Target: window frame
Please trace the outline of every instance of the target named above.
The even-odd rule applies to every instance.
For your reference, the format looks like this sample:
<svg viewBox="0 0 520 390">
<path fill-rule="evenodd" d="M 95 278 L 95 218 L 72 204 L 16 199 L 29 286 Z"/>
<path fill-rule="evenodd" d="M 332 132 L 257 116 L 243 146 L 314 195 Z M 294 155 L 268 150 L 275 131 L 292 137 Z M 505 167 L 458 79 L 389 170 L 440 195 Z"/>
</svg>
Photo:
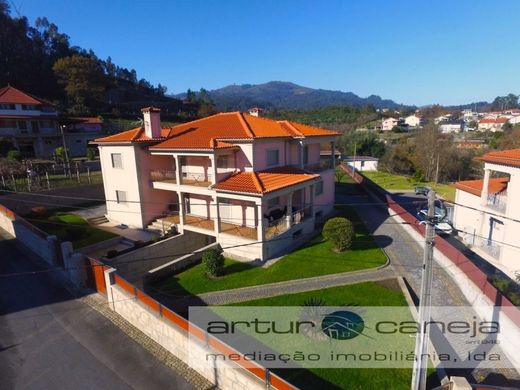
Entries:
<svg viewBox="0 0 520 390">
<path fill-rule="evenodd" d="M 123 169 L 123 162 L 122 153 L 111 153 L 111 162 L 112 168 L 117 169 Z M 116 166 L 116 165 L 114 161 L 114 156 L 119 156 L 119 160 L 120 166 Z"/>
<path fill-rule="evenodd" d="M 116 198 L 117 204 L 120 204 L 127 203 L 127 191 L 119 190 L 115 190 L 116 192 Z"/>
<path fill-rule="evenodd" d="M 267 149 L 266 152 L 266 165 L 267 167 L 271 167 L 278 166 L 280 163 L 280 151 L 277 147 L 276 149 Z M 276 162 L 274 163 L 270 163 L 269 154 L 275 152 L 276 152 Z"/>
<path fill-rule="evenodd" d="M 315 196 L 318 196 L 323 194 L 324 190 L 324 184 L 323 180 L 320 180 L 316 182 L 315 189 Z"/>
</svg>

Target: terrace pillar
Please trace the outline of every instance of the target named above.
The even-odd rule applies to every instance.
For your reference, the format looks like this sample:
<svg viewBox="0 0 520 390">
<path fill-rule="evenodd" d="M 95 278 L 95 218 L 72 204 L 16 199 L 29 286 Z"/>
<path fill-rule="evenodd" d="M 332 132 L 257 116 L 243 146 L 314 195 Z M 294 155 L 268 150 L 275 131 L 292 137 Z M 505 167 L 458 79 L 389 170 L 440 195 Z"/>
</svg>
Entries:
<svg viewBox="0 0 520 390">
<path fill-rule="evenodd" d="M 292 222 L 292 204 L 293 192 L 291 192 L 286 196 L 288 197 L 287 201 L 287 205 L 286 224 L 288 230 L 291 226 Z"/>
<path fill-rule="evenodd" d="M 183 193 L 179 191 L 177 194 L 178 194 L 179 204 L 179 221 L 181 225 L 184 225 L 184 221 L 185 209 L 184 193 Z"/>
<path fill-rule="evenodd" d="M 488 194 L 489 182 L 491 170 L 489 169 L 484 169 L 484 176 L 483 185 L 481 193 L 481 202 L 480 202 L 483 206 L 487 205 Z"/>
<path fill-rule="evenodd" d="M 176 184 L 181 184 L 181 157 L 177 155 L 174 155 L 175 167 L 175 172 Z"/>
<path fill-rule="evenodd" d="M 215 209 L 214 228 L 216 236 L 220 233 L 220 217 L 219 204 L 218 197 L 215 197 Z"/>
<path fill-rule="evenodd" d="M 304 151 L 304 147 L 303 142 L 301 139 L 299 142 L 299 165 L 300 169 L 303 169 L 304 167 L 304 155 L 303 157 Z"/>
<path fill-rule="evenodd" d="M 212 174 L 211 182 L 214 186 L 217 182 L 217 170 L 216 161 L 217 159 L 215 155 L 213 155 L 209 157 L 211 165 L 211 176 Z"/>
<path fill-rule="evenodd" d="M 256 209 L 255 207 L 256 213 L 256 217 L 257 235 L 257 239 L 259 242 L 263 242 L 265 237 L 264 232 L 264 220 L 262 210 L 262 204 L 260 203 L 261 204 L 256 204 Z"/>
<path fill-rule="evenodd" d="M 309 186 L 310 199 L 309 212 L 310 216 L 313 217 L 314 215 L 314 204 L 315 190 L 315 186 L 314 184 Z"/>
<path fill-rule="evenodd" d="M 335 141 L 331 141 L 330 146 L 331 144 L 331 168 L 334 169 L 335 169 Z"/>
</svg>

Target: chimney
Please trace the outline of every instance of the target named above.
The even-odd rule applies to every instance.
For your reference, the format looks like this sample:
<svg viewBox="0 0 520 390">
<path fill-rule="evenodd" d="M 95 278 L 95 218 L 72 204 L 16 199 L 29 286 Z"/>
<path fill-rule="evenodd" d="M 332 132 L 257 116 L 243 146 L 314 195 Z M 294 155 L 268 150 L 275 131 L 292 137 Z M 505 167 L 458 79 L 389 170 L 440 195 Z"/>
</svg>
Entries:
<svg viewBox="0 0 520 390">
<path fill-rule="evenodd" d="M 146 107 L 141 110 L 143 113 L 144 121 L 145 135 L 150 138 L 161 138 L 161 129 L 160 112 L 160 108 L 150 107 Z"/>
<path fill-rule="evenodd" d="M 253 107 L 248 110 L 249 115 L 257 117 L 259 117 L 261 112 L 264 110 L 262 109 L 257 107 Z"/>
</svg>

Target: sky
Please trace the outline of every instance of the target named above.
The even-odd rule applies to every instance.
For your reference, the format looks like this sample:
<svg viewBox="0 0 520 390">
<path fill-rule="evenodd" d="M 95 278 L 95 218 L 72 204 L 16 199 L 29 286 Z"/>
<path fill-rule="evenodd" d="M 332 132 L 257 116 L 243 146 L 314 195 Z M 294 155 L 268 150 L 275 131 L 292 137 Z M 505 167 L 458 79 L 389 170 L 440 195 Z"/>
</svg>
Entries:
<svg viewBox="0 0 520 390">
<path fill-rule="evenodd" d="M 288 81 L 309 87 L 353 92 L 363 97 L 374 94 L 405 104 L 423 105 L 436 103 L 447 105 L 493 100 L 495 96 L 520 92 L 520 52 L 518 45 L 520 26 L 520 1 L 516 0 L 396 0 L 304 1 L 280 0 L 242 1 L 222 0 L 156 1 L 108 0 L 10 0 L 12 13 L 27 16 L 32 24 L 38 16 L 45 16 L 71 38 L 71 44 L 93 50 L 101 58 L 111 57 L 116 65 L 135 69 L 139 78 L 166 85 L 170 94 L 205 88 L 210 90 L 233 84 L 257 84 L 273 80 Z"/>
</svg>

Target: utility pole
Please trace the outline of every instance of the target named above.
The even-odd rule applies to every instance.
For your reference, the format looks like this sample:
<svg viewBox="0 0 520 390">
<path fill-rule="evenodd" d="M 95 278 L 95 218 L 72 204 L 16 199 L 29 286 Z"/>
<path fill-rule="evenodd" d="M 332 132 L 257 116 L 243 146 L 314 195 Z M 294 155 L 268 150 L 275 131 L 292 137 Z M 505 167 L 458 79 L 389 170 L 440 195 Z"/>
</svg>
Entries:
<svg viewBox="0 0 520 390">
<path fill-rule="evenodd" d="M 433 270 L 433 251 L 435 231 L 435 215 L 434 211 L 435 197 L 435 192 L 431 189 L 428 193 L 428 211 L 426 221 L 426 227 L 423 263 L 423 271 L 418 312 L 418 321 L 419 329 L 416 337 L 415 354 L 411 390 L 426 390 L 427 371 L 429 360 L 428 352 L 429 344 L 429 327 L 426 323 L 430 321 L 431 313 L 431 297 Z"/>
<path fill-rule="evenodd" d="M 356 170 L 356 162 L 357 146 L 357 142 L 355 142 L 354 145 L 354 150 L 353 163 L 354 173 Z"/>
</svg>

